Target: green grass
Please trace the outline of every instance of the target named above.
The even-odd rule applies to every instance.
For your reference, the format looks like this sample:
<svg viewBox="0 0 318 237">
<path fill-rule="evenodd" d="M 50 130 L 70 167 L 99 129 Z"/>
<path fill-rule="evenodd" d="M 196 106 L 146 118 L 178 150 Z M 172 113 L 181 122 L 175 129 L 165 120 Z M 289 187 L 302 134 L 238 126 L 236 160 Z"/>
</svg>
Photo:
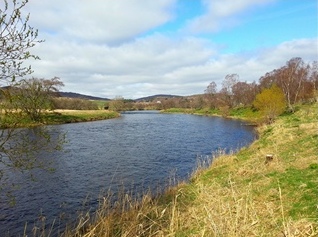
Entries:
<svg viewBox="0 0 318 237">
<path fill-rule="evenodd" d="M 230 111 L 230 116 L 244 118 L 254 118 L 258 116 L 259 115 L 258 111 L 255 110 L 250 107 L 237 107 L 239 108 L 235 108 L 231 110 Z"/>
<path fill-rule="evenodd" d="M 289 201 L 285 203 L 285 207 L 288 211 L 288 216 L 294 220 L 303 218 L 305 217 L 313 220 L 317 219 L 317 206 L 316 208 L 318 194 L 317 185 L 318 170 L 315 165 L 313 169 L 311 165 L 304 169 L 289 168 L 282 172 L 271 172 L 265 176 L 273 181 L 271 183 L 264 187 L 264 192 L 268 192 L 273 189 L 280 187 L 282 191 L 282 195 Z"/>
<path fill-rule="evenodd" d="M 102 110 L 61 110 L 58 112 L 53 112 L 43 113 L 40 121 L 33 121 L 25 115 L 18 113 L 11 113 L 4 115 L 2 115 L 1 120 L 1 128 L 7 128 L 28 127 L 37 126 L 46 124 L 47 125 L 71 123 L 83 122 L 101 120 L 110 119 L 115 118 L 120 116 L 120 114 L 116 112 L 112 111 Z"/>
<path fill-rule="evenodd" d="M 257 111 L 253 109 L 250 107 L 238 107 L 229 110 L 229 113 L 227 117 L 237 119 L 245 120 L 251 122 L 252 124 L 259 123 L 261 120 L 261 114 Z M 201 115 L 210 116 L 222 116 L 222 112 L 218 109 L 208 109 L 210 108 L 194 109 L 175 108 L 172 108 L 164 110 L 161 112 L 168 113 L 184 113 Z"/>
<path fill-rule="evenodd" d="M 0 123 L 1 128 L 8 128 L 25 127 L 31 126 L 36 123 L 26 116 L 24 116 L 19 113 L 9 113 L 5 114 L 2 114 L 0 117 L 1 120 Z"/>
<path fill-rule="evenodd" d="M 119 116 L 120 115 L 116 112 L 110 111 L 97 110 L 99 111 L 91 110 L 93 111 L 73 111 L 69 112 L 53 113 L 46 114 L 43 118 L 44 123 L 53 124 L 72 123 L 81 122 L 92 121 L 108 119 L 115 118 Z"/>
<path fill-rule="evenodd" d="M 177 108 L 170 108 L 165 110 L 164 110 L 161 112 L 168 113 L 185 113 L 192 114 L 196 111 L 193 109 Z"/>
</svg>

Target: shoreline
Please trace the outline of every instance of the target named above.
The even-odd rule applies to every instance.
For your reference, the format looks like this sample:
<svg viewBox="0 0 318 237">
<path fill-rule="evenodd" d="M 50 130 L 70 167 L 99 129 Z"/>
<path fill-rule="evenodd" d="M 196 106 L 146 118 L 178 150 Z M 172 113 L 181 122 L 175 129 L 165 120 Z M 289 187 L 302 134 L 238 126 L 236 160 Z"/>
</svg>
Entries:
<svg viewBox="0 0 318 237">
<path fill-rule="evenodd" d="M 121 116 L 118 112 L 106 110 L 55 110 L 48 112 L 44 113 L 41 120 L 37 122 L 31 121 L 26 117 L 13 117 L 17 122 L 14 121 L 6 123 L 2 125 L 1 129 L 7 129 L 24 128 L 42 126 L 51 125 L 55 125 L 73 123 L 88 122 L 118 118 Z"/>
<path fill-rule="evenodd" d="M 235 115 L 224 115 L 220 114 L 220 111 L 212 110 L 211 111 L 205 110 L 197 111 L 199 110 L 189 109 L 179 109 L 175 108 L 177 109 L 173 109 L 163 110 L 159 112 L 164 113 L 189 114 L 201 116 L 217 117 L 226 119 L 230 119 L 239 120 L 245 122 L 250 123 L 250 126 L 259 126 L 261 120 L 259 115 L 257 112 L 251 115 L 250 113 L 248 117 L 247 114 Z M 235 113 L 235 109 L 231 112 Z M 248 111 L 251 113 L 253 112 Z"/>
</svg>

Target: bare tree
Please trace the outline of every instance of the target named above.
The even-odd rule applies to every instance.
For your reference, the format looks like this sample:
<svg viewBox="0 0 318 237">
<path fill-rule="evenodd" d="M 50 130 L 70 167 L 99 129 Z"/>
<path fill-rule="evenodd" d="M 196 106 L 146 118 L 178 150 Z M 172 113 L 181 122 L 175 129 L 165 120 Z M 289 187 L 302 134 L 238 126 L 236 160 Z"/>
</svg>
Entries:
<svg viewBox="0 0 318 237">
<path fill-rule="evenodd" d="M 59 91 L 60 87 L 64 86 L 63 82 L 59 78 L 55 77 L 49 80 L 47 79 L 40 79 L 34 78 L 26 80 L 21 80 L 17 86 L 11 88 L 10 96 L 11 104 L 15 110 L 20 110 L 29 117 L 32 121 L 40 121 L 44 112 L 47 110 L 53 110 L 53 105 L 52 101 L 54 93 Z"/>
<path fill-rule="evenodd" d="M 15 81 L 19 77 L 23 77 L 33 72 L 32 71 L 31 66 L 26 66 L 22 64 L 29 58 L 38 59 L 40 58 L 29 51 L 29 50 L 37 44 L 43 41 L 37 39 L 39 31 L 28 25 L 29 15 L 23 17 L 21 10 L 29 1 L 25 0 L 21 2 L 17 2 L 17 0 L 8 1 L 6 0 L 1 0 L 4 6 L 0 11 L 0 79 L 9 81 L 10 82 Z"/>
<path fill-rule="evenodd" d="M 217 85 L 213 80 L 207 87 L 205 91 L 205 94 L 210 94 L 215 95 L 217 92 Z"/>
<path fill-rule="evenodd" d="M 239 80 L 239 75 L 237 74 L 227 74 L 222 83 L 222 88 L 220 92 L 220 95 L 225 105 L 230 107 L 230 108 L 234 106 L 233 93 L 233 87 Z"/>
<path fill-rule="evenodd" d="M 258 87 L 255 82 L 251 83 L 243 82 L 238 82 L 232 86 L 233 99 L 235 104 L 240 104 L 245 106 L 252 105 L 253 102 L 255 98 L 258 93 L 259 92 Z"/>
<path fill-rule="evenodd" d="M 270 72 L 268 72 L 263 76 L 259 79 L 259 83 L 260 89 L 270 88 L 272 85 L 277 83 L 276 78 L 277 69 L 274 70 Z"/>
<path fill-rule="evenodd" d="M 287 62 L 285 67 L 281 68 L 278 72 L 277 85 L 283 89 L 287 102 L 289 108 L 292 112 L 294 110 L 293 106 L 297 101 L 303 85 L 306 79 L 308 71 L 304 66 L 304 61 L 300 58 L 293 58 Z"/>
<path fill-rule="evenodd" d="M 314 88 L 314 83 L 311 82 L 311 74 L 310 72 L 311 68 L 309 64 L 305 64 L 301 58 L 298 57 L 290 59 L 286 64 L 286 65 L 267 74 L 260 79 L 260 84 L 262 88 L 268 88 L 275 84 L 283 90 L 287 103 L 289 110 L 293 112 L 294 110 L 294 104 L 302 100 L 313 96 Z"/>
<path fill-rule="evenodd" d="M 90 100 L 83 99 L 77 98 L 73 98 L 57 97 L 53 97 L 52 100 L 53 105 L 53 109 L 60 109 L 79 110 L 97 110 L 99 109 L 98 104 Z"/>
<path fill-rule="evenodd" d="M 204 92 L 205 92 L 205 96 L 208 104 L 210 108 L 214 109 L 217 105 L 217 96 L 216 98 L 217 90 L 217 85 L 214 81 L 209 84 Z"/>
<path fill-rule="evenodd" d="M 317 97 L 318 83 L 318 61 L 314 61 L 311 66 L 310 69 L 309 77 L 309 81 L 312 83 L 314 96 Z"/>
<path fill-rule="evenodd" d="M 121 96 L 116 96 L 115 99 L 111 100 L 109 103 L 109 109 L 113 110 L 114 111 L 120 111 L 124 110 L 124 98 Z"/>
</svg>

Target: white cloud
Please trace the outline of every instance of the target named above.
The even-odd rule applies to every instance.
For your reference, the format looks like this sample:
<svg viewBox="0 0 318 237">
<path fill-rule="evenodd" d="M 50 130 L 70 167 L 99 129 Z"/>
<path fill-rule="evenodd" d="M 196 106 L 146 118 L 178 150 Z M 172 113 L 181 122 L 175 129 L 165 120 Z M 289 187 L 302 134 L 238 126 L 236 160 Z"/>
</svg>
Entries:
<svg viewBox="0 0 318 237">
<path fill-rule="evenodd" d="M 194 38 L 189 38 L 171 39 L 159 34 L 137 39 L 119 46 L 113 46 L 94 44 L 83 44 L 71 42 L 48 40 L 36 47 L 34 53 L 38 55 L 42 55 L 40 61 L 31 62 L 35 71 L 34 76 L 47 77 L 59 76 L 71 90 L 71 85 L 80 89 L 73 89 L 73 91 L 86 92 L 90 87 L 96 93 L 100 94 L 103 82 L 106 88 L 111 88 L 105 96 L 113 97 L 121 92 L 113 92 L 113 88 L 137 88 L 133 84 L 144 86 L 145 83 L 171 83 L 172 80 L 179 78 L 171 78 L 164 76 L 172 71 L 191 66 L 203 64 L 211 58 L 215 53 L 213 46 L 209 44 L 206 40 Z M 124 91 L 122 95 L 126 95 L 128 91 Z"/>
<path fill-rule="evenodd" d="M 174 14 L 173 10 L 178 0 L 164 0 L 160 1 L 146 0 L 110 0 L 106 1 L 98 0 L 87 1 L 81 0 L 56 1 L 42 0 L 33 0 L 28 3 L 32 24 L 40 30 L 40 38 L 47 40 L 34 48 L 33 52 L 41 57 L 41 61 L 31 61 L 32 66 L 35 72 L 33 76 L 44 78 L 60 77 L 65 84 L 63 91 L 68 91 L 110 98 L 121 96 L 128 98 L 136 98 L 163 93 L 167 94 L 188 95 L 202 93 L 208 84 L 213 81 L 220 85 L 226 74 L 235 73 L 239 74 L 242 81 L 256 81 L 267 72 L 284 65 L 286 61 L 293 57 L 301 57 L 305 60 L 311 61 L 316 60 L 317 38 L 311 39 L 296 39 L 285 42 L 271 48 L 257 48 L 251 51 L 235 54 L 222 54 L 220 45 L 214 44 L 212 40 L 193 36 L 176 34 L 172 37 L 163 33 L 151 33 L 146 34 L 149 29 L 153 29 L 173 19 Z M 223 24 L 232 20 L 233 16 L 259 4 L 265 4 L 274 0 L 246 0 L 238 1 L 222 0 L 206 1 L 207 14 L 194 20 L 188 27 L 196 27 L 197 32 L 215 30 Z"/>
<path fill-rule="evenodd" d="M 282 43 L 277 46 L 273 49 L 264 49 L 261 55 L 262 55 L 262 61 L 272 64 L 276 65 L 280 65 L 290 59 L 294 57 L 302 57 L 305 61 L 310 62 L 317 60 L 318 53 L 317 48 L 318 50 L 318 38 L 313 38 L 311 39 L 300 39 L 288 41 Z"/>
<path fill-rule="evenodd" d="M 117 75 L 123 73 L 123 67 L 125 70 L 125 74 L 138 74 L 136 75 L 150 74 L 155 75 L 164 73 L 176 68 L 188 65 L 200 64 L 210 58 L 214 51 L 208 48 L 208 43 L 204 40 L 193 38 L 186 38 L 174 40 L 168 38 L 161 35 L 155 35 L 138 39 L 131 42 L 117 46 L 112 46 L 93 44 L 81 44 L 69 42 L 47 41 L 37 46 L 35 54 L 42 55 L 42 59 L 39 63 L 50 63 L 57 71 L 62 73 L 66 72 L 71 68 L 75 71 L 84 70 L 89 73 L 105 74 L 110 75 Z M 192 52 L 196 53 L 189 56 Z"/>
<path fill-rule="evenodd" d="M 316 59 L 316 53 L 313 49 L 318 48 L 317 39 L 304 39 L 288 41 L 271 48 L 266 48 L 240 54 L 218 54 L 217 49 L 204 40 L 195 38 L 172 39 L 159 35 L 148 36 L 119 46 L 86 45 L 71 43 L 47 42 L 36 48 L 38 54 L 43 56 L 41 61 L 32 62 L 35 72 L 35 76 L 50 78 L 58 75 L 65 83 L 64 91 L 69 91 L 111 98 L 121 95 L 127 98 L 137 98 L 150 95 L 165 93 L 169 94 L 188 95 L 202 93 L 208 84 L 213 81 L 220 85 L 222 81 L 227 74 L 235 73 L 239 74 L 242 81 L 256 81 L 267 72 L 282 66 L 293 57 L 301 57 L 306 61 L 312 61 Z"/>
<path fill-rule="evenodd" d="M 88 1 L 84 0 L 57 0 L 53 1 L 45 0 L 33 0 L 28 3 L 26 11 L 32 12 L 31 23 L 42 32 L 63 37 L 69 40 L 98 42 L 101 43 L 110 43 L 115 44 L 139 35 L 148 30 L 166 23 L 174 17 L 172 10 L 176 4 L 176 0 L 163 0 L 159 1 L 145 0 L 92 0 Z"/>
</svg>

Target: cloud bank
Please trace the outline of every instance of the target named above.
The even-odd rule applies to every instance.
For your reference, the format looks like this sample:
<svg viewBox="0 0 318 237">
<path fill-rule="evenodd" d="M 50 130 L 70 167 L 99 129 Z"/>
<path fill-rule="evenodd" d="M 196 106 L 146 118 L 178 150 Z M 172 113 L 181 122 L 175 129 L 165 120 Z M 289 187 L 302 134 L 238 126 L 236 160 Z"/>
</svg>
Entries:
<svg viewBox="0 0 318 237">
<path fill-rule="evenodd" d="M 35 72 L 32 76 L 50 78 L 56 76 L 60 77 L 65 84 L 63 91 L 69 91 L 91 95 L 112 98 L 119 96 L 132 99 L 155 94 L 167 94 L 188 95 L 202 93 L 211 80 L 219 84 L 227 74 L 234 73 L 240 74 L 240 80 L 249 82 L 256 81 L 267 72 L 284 65 L 286 61 L 293 57 L 301 57 L 305 60 L 316 60 L 317 38 L 303 38 L 291 39 L 270 47 L 261 47 L 246 51 L 227 53 L 222 52 L 222 45 L 214 43 L 213 37 L 202 37 L 201 33 L 210 32 L 214 33 L 226 28 L 240 24 L 239 15 L 252 8 L 257 8 L 276 1 L 270 0 L 246 0 L 237 2 L 214 0 L 202 0 L 201 5 L 205 10 L 203 14 L 186 20 L 171 33 L 171 26 L 166 32 L 163 28 L 178 20 L 178 1 L 172 0 L 153 1 L 149 0 L 95 0 L 89 1 L 79 0 L 57 1 L 41 0 L 34 0 L 29 2 L 26 11 L 31 13 L 30 24 L 39 29 L 40 37 L 46 41 L 38 45 L 33 49 L 33 53 L 38 54 L 42 60 L 30 62 Z"/>
</svg>

